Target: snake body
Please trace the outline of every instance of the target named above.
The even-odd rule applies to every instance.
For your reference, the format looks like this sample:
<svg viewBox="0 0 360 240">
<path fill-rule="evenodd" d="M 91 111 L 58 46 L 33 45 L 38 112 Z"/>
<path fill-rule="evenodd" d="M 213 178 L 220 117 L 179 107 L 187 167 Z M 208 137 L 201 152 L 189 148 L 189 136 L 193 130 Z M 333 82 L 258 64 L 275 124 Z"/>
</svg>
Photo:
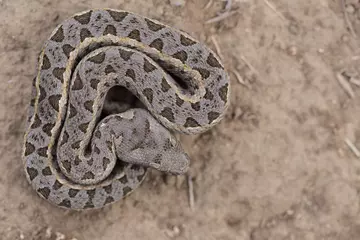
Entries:
<svg viewBox="0 0 360 240">
<path fill-rule="evenodd" d="M 185 33 L 153 20 L 125 11 L 105 10 L 90 10 L 79 13 L 61 23 L 53 32 L 40 53 L 38 72 L 34 82 L 27 129 L 25 136 L 23 156 L 27 179 L 40 196 L 52 203 L 61 207 L 75 209 L 98 208 L 121 199 L 137 188 L 145 177 L 148 167 L 174 174 L 181 174 L 187 171 L 189 164 L 188 156 L 169 130 L 187 134 L 194 134 L 206 131 L 221 120 L 229 103 L 229 80 L 223 66 L 212 51 Z M 143 103 L 144 108 L 132 108 L 103 117 L 102 112 L 107 93 L 115 87 L 124 87 Z"/>
</svg>

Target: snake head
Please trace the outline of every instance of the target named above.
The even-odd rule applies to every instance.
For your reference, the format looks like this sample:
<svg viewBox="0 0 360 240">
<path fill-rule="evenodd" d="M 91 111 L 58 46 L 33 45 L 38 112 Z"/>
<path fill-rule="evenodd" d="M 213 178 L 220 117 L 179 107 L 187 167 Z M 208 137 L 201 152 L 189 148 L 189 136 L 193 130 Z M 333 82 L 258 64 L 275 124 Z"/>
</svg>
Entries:
<svg viewBox="0 0 360 240">
<path fill-rule="evenodd" d="M 175 137 L 171 136 L 165 140 L 163 147 L 163 151 L 155 156 L 155 158 L 150 162 L 149 166 L 157 170 L 174 174 L 183 174 L 187 172 L 189 167 L 190 160 L 188 155 L 183 149 L 181 145 Z"/>
<path fill-rule="evenodd" d="M 129 129 L 125 131 L 120 141 L 115 142 L 117 152 L 117 156 L 123 161 L 132 164 L 140 165 L 146 167 L 150 167 L 160 171 L 175 174 L 182 174 L 186 173 L 189 167 L 189 157 L 183 149 L 180 143 L 171 132 L 154 119 L 148 112 L 142 109 L 133 109 L 121 114 L 122 118 L 128 120 L 121 122 L 124 124 L 123 129 Z M 131 129 L 132 124 L 136 126 L 135 128 Z"/>
</svg>

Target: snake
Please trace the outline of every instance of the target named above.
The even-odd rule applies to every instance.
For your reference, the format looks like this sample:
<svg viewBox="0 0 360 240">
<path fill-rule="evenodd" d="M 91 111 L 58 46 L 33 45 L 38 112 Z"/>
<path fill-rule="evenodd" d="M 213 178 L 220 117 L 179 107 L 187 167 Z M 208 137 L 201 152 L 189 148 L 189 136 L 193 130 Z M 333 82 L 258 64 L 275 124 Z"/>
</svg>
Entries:
<svg viewBox="0 0 360 240">
<path fill-rule="evenodd" d="M 22 155 L 26 178 L 38 195 L 52 204 L 62 208 L 78 210 L 100 208 L 124 198 L 140 185 L 147 175 L 149 168 L 175 175 L 186 173 L 189 168 L 190 159 L 173 133 L 199 134 L 208 130 L 222 120 L 229 105 L 230 87 L 229 77 L 218 56 L 209 48 L 186 33 L 157 21 L 131 12 L 112 9 L 91 9 L 76 14 L 60 23 L 45 42 L 38 57 L 37 71 L 33 83 Z M 114 90 L 117 97 L 129 95 L 133 98 L 123 109 L 104 114 L 108 95 Z M 134 104 L 134 99 L 141 104 Z"/>
</svg>

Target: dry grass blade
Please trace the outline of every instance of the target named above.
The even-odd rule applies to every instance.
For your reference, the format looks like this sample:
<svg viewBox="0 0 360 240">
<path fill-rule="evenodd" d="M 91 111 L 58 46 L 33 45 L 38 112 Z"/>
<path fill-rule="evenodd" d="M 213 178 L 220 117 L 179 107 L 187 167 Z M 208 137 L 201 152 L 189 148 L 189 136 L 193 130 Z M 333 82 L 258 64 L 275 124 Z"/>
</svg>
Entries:
<svg viewBox="0 0 360 240">
<path fill-rule="evenodd" d="M 354 78 L 350 78 L 349 82 L 350 80 L 350 84 L 351 83 L 357 86 L 360 86 L 360 79 Z"/>
<path fill-rule="evenodd" d="M 274 5 L 267 0 L 263 0 L 267 6 L 277 14 L 282 20 L 286 21 L 286 17 L 285 19 L 284 15 L 277 11 L 277 10 Z"/>
<path fill-rule="evenodd" d="M 194 210 L 195 207 L 194 192 L 192 177 L 189 175 L 187 175 L 188 189 L 189 205 L 191 210 Z"/>
<path fill-rule="evenodd" d="M 225 7 L 225 11 L 230 11 L 232 7 L 232 0 L 227 0 L 226 3 Z"/>
<path fill-rule="evenodd" d="M 355 96 L 354 92 L 349 82 L 345 78 L 342 74 L 343 73 L 338 72 L 336 75 L 337 79 L 341 86 L 350 97 L 350 98 L 354 98 Z"/>
<path fill-rule="evenodd" d="M 205 22 L 205 24 L 209 24 L 218 22 L 223 20 L 237 13 L 237 11 L 233 10 L 235 11 L 231 11 L 225 12 L 216 17 L 210 19 Z"/>
<path fill-rule="evenodd" d="M 244 80 L 241 75 L 237 70 L 232 70 L 232 71 L 236 78 L 239 84 L 240 83 L 242 85 L 243 85 L 248 88 L 249 88 L 249 87 Z"/>
<path fill-rule="evenodd" d="M 205 5 L 204 10 L 206 10 L 212 6 L 213 2 L 213 0 L 209 0 L 207 4 Z"/>
<path fill-rule="evenodd" d="M 259 72 L 251 65 L 253 64 L 249 64 L 251 63 L 243 56 L 239 57 L 241 58 L 243 62 L 247 65 L 254 74 L 259 75 Z"/>
<path fill-rule="evenodd" d="M 356 157 L 360 158 L 360 152 L 354 144 L 347 138 L 346 137 L 345 142 L 351 150 L 355 155 Z"/>
<path fill-rule="evenodd" d="M 345 21 L 347 26 L 348 26 L 349 30 L 355 39 L 356 37 L 357 39 L 357 36 L 353 27 L 349 18 L 347 14 L 345 0 L 341 0 L 342 9 L 344 16 Z"/>
<path fill-rule="evenodd" d="M 221 60 L 222 60 L 224 59 L 222 54 L 221 51 L 220 47 L 215 37 L 216 36 L 211 36 L 211 40 L 214 45 L 216 51 Z"/>
</svg>

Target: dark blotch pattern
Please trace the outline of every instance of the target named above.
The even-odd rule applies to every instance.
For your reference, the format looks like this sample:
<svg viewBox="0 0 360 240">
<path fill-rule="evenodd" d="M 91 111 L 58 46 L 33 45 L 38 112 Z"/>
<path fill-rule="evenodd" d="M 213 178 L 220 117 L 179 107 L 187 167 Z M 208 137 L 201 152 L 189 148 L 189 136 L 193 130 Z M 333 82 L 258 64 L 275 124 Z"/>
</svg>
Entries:
<svg viewBox="0 0 360 240">
<path fill-rule="evenodd" d="M 107 166 L 110 164 L 110 160 L 108 158 L 104 157 L 103 160 L 103 165 L 102 163 L 103 167 L 103 170 L 106 170 Z"/>
<path fill-rule="evenodd" d="M 87 172 L 83 175 L 82 180 L 93 179 L 94 179 L 95 175 L 91 172 L 89 172 L 91 171 Z"/>
<path fill-rule="evenodd" d="M 180 107 L 181 107 L 184 102 L 184 99 L 183 101 L 180 97 L 179 98 L 177 94 L 176 96 L 176 105 Z"/>
<path fill-rule="evenodd" d="M 62 46 L 62 49 L 64 53 L 67 57 L 68 58 L 70 57 L 70 53 L 73 51 L 74 51 L 75 48 L 68 44 L 66 44 Z"/>
<path fill-rule="evenodd" d="M 87 163 L 89 166 L 92 166 L 94 162 L 94 159 L 92 158 L 88 160 Z"/>
<path fill-rule="evenodd" d="M 105 68 L 105 74 L 114 73 L 116 72 L 114 68 L 110 65 L 107 65 Z"/>
<path fill-rule="evenodd" d="M 188 57 L 187 53 L 183 50 L 181 51 L 180 51 L 172 55 L 173 57 L 178 59 L 183 63 L 185 63 Z"/>
<path fill-rule="evenodd" d="M 44 148 L 39 148 L 37 151 L 38 155 L 42 157 L 47 157 L 47 151 L 48 147 L 42 147 Z"/>
<path fill-rule="evenodd" d="M 141 42 L 140 33 L 140 31 L 136 29 L 132 31 L 131 31 L 128 36 L 130 38 L 138 41 Z"/>
<path fill-rule="evenodd" d="M 165 107 L 160 114 L 162 116 L 169 120 L 171 122 L 175 122 L 174 115 L 174 113 L 173 113 L 171 108 L 167 107 Z"/>
<path fill-rule="evenodd" d="M 212 53 L 210 53 L 207 59 L 207 63 L 212 67 L 221 68 L 223 68 L 221 64 L 219 62 L 214 56 Z"/>
<path fill-rule="evenodd" d="M 75 197 L 80 190 L 76 189 L 69 189 L 68 194 L 70 198 L 71 198 Z"/>
<path fill-rule="evenodd" d="M 93 201 L 89 201 L 85 204 L 84 209 L 94 208 L 95 207 L 93 203 L 91 202 Z"/>
<path fill-rule="evenodd" d="M 108 11 L 110 15 L 115 21 L 120 22 L 129 14 L 126 12 L 120 12 L 109 10 Z"/>
<path fill-rule="evenodd" d="M 85 133 L 89 124 L 90 123 L 84 123 L 79 125 L 79 129 L 84 133 Z"/>
<path fill-rule="evenodd" d="M 117 31 L 115 27 L 116 26 L 110 25 L 106 26 L 106 27 L 103 33 L 104 36 L 109 34 L 112 35 L 116 36 L 117 35 Z"/>
<path fill-rule="evenodd" d="M 36 177 L 38 176 L 38 170 L 34 168 L 28 167 L 27 166 L 27 171 L 30 181 L 31 181 Z"/>
<path fill-rule="evenodd" d="M 63 144 L 67 143 L 69 136 L 69 134 L 65 131 L 64 130 L 61 141 L 60 146 L 65 145 Z"/>
<path fill-rule="evenodd" d="M 70 208 L 71 208 L 71 201 L 68 199 L 63 199 L 65 200 L 61 200 L 63 201 L 58 204 L 58 205 L 63 207 Z"/>
<path fill-rule="evenodd" d="M 101 138 L 101 133 L 98 129 L 94 134 L 95 137 L 99 139 Z"/>
<path fill-rule="evenodd" d="M 52 74 L 59 80 L 63 83 L 63 73 L 65 72 L 65 68 L 54 68 Z"/>
<path fill-rule="evenodd" d="M 26 142 L 25 147 L 25 156 L 27 156 L 31 154 L 35 151 L 35 149 L 34 145 L 30 144 L 32 143 Z"/>
<path fill-rule="evenodd" d="M 193 40 L 183 35 L 180 36 L 180 41 L 183 46 L 188 46 L 196 44 L 196 41 Z"/>
<path fill-rule="evenodd" d="M 85 28 L 84 28 L 80 30 L 80 37 L 82 43 L 86 38 L 93 37 L 93 36 L 89 30 Z"/>
<path fill-rule="evenodd" d="M 162 51 L 164 45 L 163 41 L 159 38 L 158 38 L 154 40 L 149 46 L 156 49 L 160 51 Z"/>
<path fill-rule="evenodd" d="M 89 11 L 81 15 L 74 16 L 74 19 L 80 23 L 84 25 L 84 24 L 88 24 L 91 18 L 92 11 Z"/>
<path fill-rule="evenodd" d="M 57 111 L 59 111 L 59 102 L 61 98 L 61 95 L 53 95 L 48 98 L 49 103 L 53 108 L 54 109 Z"/>
<path fill-rule="evenodd" d="M 93 102 L 94 104 L 93 100 L 89 100 L 89 101 L 84 102 L 84 105 L 85 109 L 92 113 L 93 111 Z"/>
<path fill-rule="evenodd" d="M 79 149 L 80 148 L 80 144 L 81 140 L 77 141 L 71 144 L 72 149 Z"/>
<path fill-rule="evenodd" d="M 206 87 L 206 92 L 204 96 L 205 99 L 209 100 L 213 100 L 214 96 L 212 92 L 211 94 L 211 91 L 207 88 Z"/>
<path fill-rule="evenodd" d="M 81 90 L 84 86 L 80 76 L 78 72 L 75 78 L 74 82 L 72 86 L 72 90 Z"/>
<path fill-rule="evenodd" d="M 36 114 L 34 120 L 33 124 L 31 126 L 32 129 L 38 128 L 41 124 L 42 123 L 39 117 L 38 118 L 38 114 Z"/>
<path fill-rule="evenodd" d="M 201 125 L 194 119 L 190 117 L 189 116 L 186 120 L 185 125 L 184 123 L 184 127 L 197 127 Z"/>
<path fill-rule="evenodd" d="M 132 80 L 136 81 L 135 72 L 133 69 L 127 69 L 126 74 L 126 76 L 130 77 Z"/>
<path fill-rule="evenodd" d="M 63 28 L 61 25 L 57 30 L 55 34 L 50 38 L 53 41 L 58 42 L 62 42 L 64 39 L 65 38 Z"/>
<path fill-rule="evenodd" d="M 209 123 L 211 123 L 220 116 L 220 113 L 211 111 L 211 112 L 208 113 L 208 117 Z"/>
<path fill-rule="evenodd" d="M 157 68 L 145 58 L 144 59 L 144 63 L 143 67 L 145 71 L 146 73 L 147 71 L 147 73 L 155 70 Z"/>
<path fill-rule="evenodd" d="M 47 167 L 42 170 L 42 174 L 45 176 L 49 176 L 52 175 L 52 171 L 51 171 L 50 167 Z"/>
<path fill-rule="evenodd" d="M 54 189 L 52 190 L 57 190 L 61 188 L 63 185 L 62 183 L 61 183 L 57 180 L 56 179 L 52 187 Z"/>
<path fill-rule="evenodd" d="M 50 194 L 50 189 L 47 187 L 43 187 L 45 188 L 40 188 L 37 190 L 39 193 L 40 194 L 46 199 L 48 199 L 48 198 Z"/>
<path fill-rule="evenodd" d="M 149 19 L 145 18 L 145 20 L 149 29 L 155 32 L 160 30 L 166 26 L 164 26 L 162 25 L 154 22 Z"/>
<path fill-rule="evenodd" d="M 81 159 L 77 156 L 76 155 L 74 162 L 75 165 L 79 165 L 81 163 Z"/>
<path fill-rule="evenodd" d="M 62 165 L 65 170 L 69 173 L 70 173 L 71 169 L 71 165 L 70 161 L 66 160 L 62 162 Z"/>
<path fill-rule="evenodd" d="M 94 149 L 94 151 L 96 154 L 100 154 L 100 149 L 99 148 L 95 146 Z"/>
<path fill-rule="evenodd" d="M 167 92 L 171 87 L 168 82 L 167 82 L 165 78 L 162 78 L 161 86 L 161 90 L 164 92 Z"/>
<path fill-rule="evenodd" d="M 42 70 L 46 70 L 50 68 L 51 67 L 51 63 L 50 63 L 49 59 L 45 53 L 43 57 Z"/>
<path fill-rule="evenodd" d="M 96 90 L 99 82 L 101 82 L 99 80 L 95 79 L 91 79 L 90 82 L 90 86 L 94 89 Z"/>
<path fill-rule="evenodd" d="M 127 175 L 125 175 L 125 176 L 119 179 L 119 180 L 122 184 L 126 184 L 128 182 Z"/>
<path fill-rule="evenodd" d="M 88 61 L 98 64 L 102 64 L 100 63 L 104 62 L 105 58 L 105 53 L 103 52 L 102 52 L 98 53 L 98 54 L 94 56 L 89 58 Z"/>
<path fill-rule="evenodd" d="M 207 79 L 210 75 L 210 71 L 207 70 L 202 68 L 193 68 L 199 72 L 203 79 Z"/>
<path fill-rule="evenodd" d="M 73 105 L 71 103 L 70 106 L 69 118 L 73 118 L 77 113 L 77 111 Z"/>
<path fill-rule="evenodd" d="M 105 201 L 104 203 L 105 205 L 111 203 L 115 201 L 115 199 L 113 197 L 109 196 L 108 196 Z"/>
<path fill-rule="evenodd" d="M 196 111 L 199 111 L 200 109 L 200 102 L 195 102 L 197 103 L 191 103 L 191 107 Z"/>
<path fill-rule="evenodd" d="M 127 186 L 123 188 L 123 196 L 125 196 L 133 190 L 129 187 Z"/>
<path fill-rule="evenodd" d="M 227 100 L 228 87 L 228 83 L 226 84 L 222 87 L 219 89 L 219 95 L 222 101 L 224 101 L 226 104 Z"/>
<path fill-rule="evenodd" d="M 152 104 L 153 98 L 153 90 L 150 88 L 146 88 L 143 90 L 143 94 L 147 99 L 150 104 Z"/>
<path fill-rule="evenodd" d="M 44 132 L 49 136 L 51 136 L 51 131 L 52 129 L 55 125 L 56 124 L 49 123 L 45 124 L 42 128 L 43 132 Z"/>
<path fill-rule="evenodd" d="M 46 95 L 46 92 L 43 87 L 39 86 L 40 92 L 39 99 L 38 100 L 39 102 L 43 101 L 46 97 L 47 93 Z"/>
<path fill-rule="evenodd" d="M 107 186 L 106 186 L 103 188 L 107 194 L 111 194 L 112 190 L 112 185 L 111 184 Z"/>
<path fill-rule="evenodd" d="M 122 49 L 119 49 L 119 53 L 121 58 L 126 61 L 128 61 L 133 54 L 133 52 Z"/>
</svg>

